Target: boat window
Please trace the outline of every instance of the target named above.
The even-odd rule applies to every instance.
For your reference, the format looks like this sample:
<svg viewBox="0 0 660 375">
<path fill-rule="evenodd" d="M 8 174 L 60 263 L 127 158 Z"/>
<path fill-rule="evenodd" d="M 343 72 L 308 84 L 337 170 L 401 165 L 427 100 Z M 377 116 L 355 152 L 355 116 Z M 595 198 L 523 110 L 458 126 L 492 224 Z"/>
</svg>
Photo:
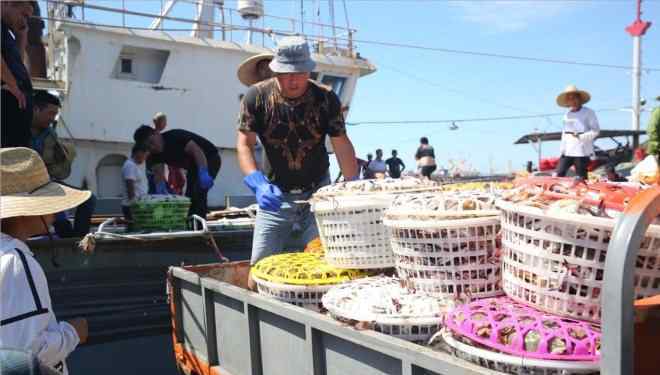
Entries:
<svg viewBox="0 0 660 375">
<path fill-rule="evenodd" d="M 109 154 L 102 158 L 99 162 L 96 169 L 97 185 L 97 191 L 100 198 L 116 198 L 122 196 L 122 175 L 121 170 L 123 165 L 127 158 L 123 155 L 115 154 Z"/>
<path fill-rule="evenodd" d="M 325 74 L 327 75 L 323 75 L 321 82 L 325 85 L 329 86 L 333 90 L 337 96 L 341 98 L 342 92 L 347 78 L 343 77 L 330 75 Z"/>
<path fill-rule="evenodd" d="M 126 74 L 132 74 L 133 71 L 132 66 L 132 59 L 128 58 L 122 58 L 121 61 L 121 73 Z"/>
<path fill-rule="evenodd" d="M 116 79 L 133 80 L 155 84 L 160 82 L 168 60 L 170 52 L 166 50 L 128 46 L 124 46 L 121 51 L 116 62 L 114 76 Z"/>
<path fill-rule="evenodd" d="M 319 75 L 319 73 L 317 72 L 311 72 L 310 74 L 310 78 L 315 81 L 318 81 Z"/>
</svg>

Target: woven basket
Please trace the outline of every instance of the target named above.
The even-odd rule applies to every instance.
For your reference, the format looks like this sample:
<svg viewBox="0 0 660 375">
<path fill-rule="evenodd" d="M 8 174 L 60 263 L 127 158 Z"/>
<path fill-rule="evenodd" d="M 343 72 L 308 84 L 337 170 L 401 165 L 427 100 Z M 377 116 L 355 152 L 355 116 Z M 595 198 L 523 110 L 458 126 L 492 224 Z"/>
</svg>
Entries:
<svg viewBox="0 0 660 375">
<path fill-rule="evenodd" d="M 337 269 L 326 263 L 321 253 L 287 253 L 266 257 L 255 264 L 251 270 L 252 279 L 256 282 L 259 293 L 279 300 L 314 310 L 319 311 L 321 306 L 321 298 L 329 289 L 335 285 L 343 283 L 369 275 L 365 272 L 358 270 Z"/>
<path fill-rule="evenodd" d="M 403 195 L 397 198 L 392 207 L 388 210 L 384 221 L 389 230 L 398 275 L 416 289 L 435 296 L 462 298 L 481 298 L 502 294 L 500 283 L 500 263 L 497 257 L 499 224 L 498 212 L 493 205 L 493 197 L 485 194 L 438 194 Z"/>
<path fill-rule="evenodd" d="M 387 229 L 383 224 L 383 215 L 397 194 L 412 190 L 420 190 L 439 189 L 439 185 L 424 180 L 408 179 L 369 180 L 343 183 L 323 188 L 312 199 L 311 208 L 315 215 L 320 237 L 326 252 L 326 261 L 336 267 L 358 269 L 378 269 L 394 267 L 394 259 Z"/>
<path fill-rule="evenodd" d="M 135 230 L 152 231 L 165 231 L 182 230 L 186 229 L 188 211 L 191 203 L 189 198 L 180 196 L 150 196 L 150 198 L 139 200 L 131 205 L 131 213 L 133 217 Z"/>
<path fill-rule="evenodd" d="M 341 321 L 356 324 L 364 324 L 375 331 L 410 341 L 425 342 L 440 328 L 444 314 L 452 305 L 451 301 L 432 297 L 419 292 L 413 291 L 402 285 L 400 279 L 382 276 L 377 276 L 353 281 L 334 287 L 323 296 L 323 305 L 333 317 Z"/>
<path fill-rule="evenodd" d="M 601 318 L 601 298 L 606 253 L 615 223 L 613 219 L 591 217 L 586 215 L 554 213 L 527 206 L 498 200 L 497 206 L 501 209 L 502 236 L 503 288 L 506 294 L 513 299 L 545 311 L 573 318 L 599 322 Z M 660 227 L 652 225 L 647 232 L 639 252 L 634 282 L 636 299 L 660 293 Z"/>
<path fill-rule="evenodd" d="M 451 349 L 451 352 L 459 358 L 489 369 L 507 374 L 522 375 L 566 375 L 599 374 L 599 363 L 591 362 L 561 361 L 532 359 L 513 356 L 493 351 L 476 346 L 468 341 L 464 343 L 462 340 L 455 337 L 447 330 L 443 330 L 441 333 L 443 339 Z"/>
</svg>

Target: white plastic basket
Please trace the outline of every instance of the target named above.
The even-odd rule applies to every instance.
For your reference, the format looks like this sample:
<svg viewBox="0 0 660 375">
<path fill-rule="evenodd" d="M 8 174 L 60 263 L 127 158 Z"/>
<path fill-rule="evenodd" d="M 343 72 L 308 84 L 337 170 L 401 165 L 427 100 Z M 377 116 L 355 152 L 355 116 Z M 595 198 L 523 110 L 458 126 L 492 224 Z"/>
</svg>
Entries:
<svg viewBox="0 0 660 375">
<path fill-rule="evenodd" d="M 258 293 L 278 300 L 289 303 L 315 311 L 321 311 L 322 303 L 321 303 L 323 295 L 333 286 L 331 285 L 315 286 L 295 285 L 274 283 L 257 278 L 253 276 L 253 279 L 257 285 Z"/>
<path fill-rule="evenodd" d="M 447 330 L 442 330 L 440 334 L 449 347 L 451 352 L 459 358 L 463 359 L 489 369 L 509 374 L 522 375 L 556 375 L 599 374 L 599 364 L 595 362 L 565 361 L 545 360 L 526 358 L 505 354 L 481 348 L 466 343 L 456 338 Z"/>
<path fill-rule="evenodd" d="M 613 219 L 594 217 L 584 215 L 551 213 L 538 208 L 498 200 L 498 206 L 501 210 L 502 234 L 503 289 L 508 296 L 515 300 L 548 312 L 578 319 L 598 322 L 601 318 L 601 298 L 606 253 L 615 223 Z M 635 275 L 635 299 L 660 294 L 660 227 L 652 225 L 648 230 L 640 248 Z"/>
<path fill-rule="evenodd" d="M 322 188 L 311 201 L 311 208 L 315 215 L 320 238 L 325 249 L 326 262 L 336 267 L 358 269 L 390 268 L 395 265 L 387 229 L 383 223 L 383 215 L 397 194 L 413 190 L 427 191 L 431 189 L 440 189 L 439 185 L 428 181 L 411 178 L 401 179 L 369 180 L 342 183 Z"/>
<path fill-rule="evenodd" d="M 433 297 L 419 292 L 413 291 L 402 285 L 400 279 L 382 276 L 356 280 L 334 287 L 323 296 L 323 305 L 333 317 L 341 321 L 352 323 L 366 323 L 368 327 L 376 331 L 406 340 L 420 342 L 426 341 L 440 328 L 444 315 L 453 305 L 451 301 Z"/>
<path fill-rule="evenodd" d="M 466 299 L 489 297 L 502 294 L 500 283 L 500 263 L 497 257 L 498 245 L 498 237 L 500 222 L 492 198 L 483 194 L 458 194 L 435 194 L 400 196 L 386 214 L 385 224 L 389 230 L 398 275 L 416 289 L 435 296 Z"/>
</svg>

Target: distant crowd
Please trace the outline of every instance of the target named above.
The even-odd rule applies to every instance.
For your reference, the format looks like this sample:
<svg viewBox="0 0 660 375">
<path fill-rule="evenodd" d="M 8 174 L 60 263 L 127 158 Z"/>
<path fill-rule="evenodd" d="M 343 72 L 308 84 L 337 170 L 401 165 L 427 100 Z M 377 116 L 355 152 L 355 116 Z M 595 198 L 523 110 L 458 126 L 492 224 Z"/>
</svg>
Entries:
<svg viewBox="0 0 660 375">
<path fill-rule="evenodd" d="M 361 179 L 380 179 L 388 177 L 393 178 L 400 178 L 406 169 L 406 165 L 398 156 L 398 150 L 392 150 L 390 158 L 383 160 L 383 150 L 378 148 L 375 152 L 376 157 L 374 158 L 372 153 L 368 153 L 366 159 L 357 158 Z M 420 144 L 415 153 L 416 169 L 408 171 L 412 174 L 421 176 L 427 178 L 431 178 L 432 173 L 436 170 L 437 167 L 435 159 L 435 155 L 433 147 L 429 145 L 429 141 L 427 137 L 420 138 Z M 342 177 L 340 173 L 337 179 L 337 181 Z"/>
</svg>

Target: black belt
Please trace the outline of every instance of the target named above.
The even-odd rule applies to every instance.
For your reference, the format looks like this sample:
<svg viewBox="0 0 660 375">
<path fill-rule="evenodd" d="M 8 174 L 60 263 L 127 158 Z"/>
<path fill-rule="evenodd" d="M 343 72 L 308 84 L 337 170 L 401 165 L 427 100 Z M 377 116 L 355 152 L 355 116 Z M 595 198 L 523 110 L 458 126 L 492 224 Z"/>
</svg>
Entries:
<svg viewBox="0 0 660 375">
<path fill-rule="evenodd" d="M 319 188 L 323 185 L 324 178 L 321 179 L 321 180 L 305 186 L 290 186 L 282 188 L 283 193 L 294 194 L 300 194 L 308 192 L 317 190 Z"/>
</svg>

